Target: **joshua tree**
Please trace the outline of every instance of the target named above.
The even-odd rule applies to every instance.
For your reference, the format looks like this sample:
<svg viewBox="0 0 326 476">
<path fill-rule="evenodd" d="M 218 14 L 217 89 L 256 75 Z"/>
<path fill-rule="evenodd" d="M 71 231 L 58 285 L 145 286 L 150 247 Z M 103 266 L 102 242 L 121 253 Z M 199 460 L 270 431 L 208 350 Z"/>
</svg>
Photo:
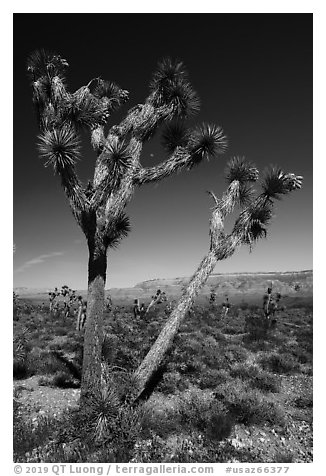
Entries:
<svg viewBox="0 0 326 476">
<path fill-rule="evenodd" d="M 229 300 L 227 295 L 226 298 L 225 302 L 223 302 L 222 307 L 222 317 L 224 318 L 226 317 L 228 313 L 230 308 L 230 305 Z"/>
<path fill-rule="evenodd" d="M 101 374 L 101 357 L 104 298 L 107 264 L 107 250 L 116 246 L 129 230 L 129 221 L 124 211 L 136 187 L 161 180 L 180 170 L 192 168 L 204 159 L 225 152 L 227 145 L 227 140 L 221 128 L 213 125 L 203 125 L 190 130 L 179 123 L 173 124 L 172 120 L 183 120 L 199 110 L 199 100 L 189 81 L 182 62 L 165 60 L 160 63 L 150 82 L 149 93 L 143 104 L 139 104 L 130 109 L 120 124 L 106 128 L 110 114 L 128 99 L 128 92 L 111 82 L 96 78 L 73 93 L 68 91 L 64 74 L 69 63 L 61 56 L 43 51 L 32 53 L 28 61 L 28 67 L 40 130 L 39 141 L 39 151 L 47 166 L 51 166 L 59 177 L 73 214 L 85 235 L 89 250 L 88 273 L 88 297 L 87 320 L 84 343 L 83 373 L 81 391 L 82 398 L 100 388 Z M 142 167 L 140 160 L 144 142 L 148 141 L 156 130 L 164 123 L 170 123 L 163 137 L 170 156 L 159 165 L 147 168 Z M 93 178 L 84 187 L 77 174 L 75 165 L 81 154 L 80 143 L 80 129 L 86 129 L 90 135 L 90 141 L 95 153 L 95 169 Z"/>
<path fill-rule="evenodd" d="M 57 295 L 56 292 L 50 292 L 48 293 L 49 295 L 49 309 L 50 313 L 52 313 Z"/>
<path fill-rule="evenodd" d="M 161 363 L 172 343 L 177 333 L 181 323 L 190 309 L 198 292 L 205 283 L 218 261 L 226 259 L 233 255 L 237 248 L 243 244 L 249 245 L 251 249 L 253 244 L 259 239 L 267 235 L 267 226 L 272 217 L 272 209 L 275 199 L 279 199 L 293 190 L 301 188 L 302 177 L 284 173 L 281 169 L 273 168 L 268 172 L 262 182 L 262 192 L 256 196 L 250 184 L 258 180 L 258 170 L 251 164 L 246 162 L 241 158 L 234 158 L 227 164 L 226 177 L 228 184 L 227 190 L 219 200 L 212 192 L 208 192 L 212 197 L 215 203 L 211 217 L 209 233 L 210 237 L 210 246 L 208 254 L 204 257 L 167 321 L 154 344 L 135 373 L 137 384 L 137 397 L 141 395 Z M 224 220 L 234 209 L 236 205 L 243 208 L 235 222 L 233 229 L 229 235 L 224 232 Z"/>
<path fill-rule="evenodd" d="M 87 301 L 82 298 L 82 296 L 78 296 L 78 306 L 77 321 L 77 325 L 76 327 L 77 331 L 81 331 L 84 327 L 86 322 L 87 316 Z"/>
<path fill-rule="evenodd" d="M 134 300 L 133 312 L 135 320 L 139 315 L 140 317 L 140 307 L 139 300 L 138 298 Z"/>
<path fill-rule="evenodd" d="M 214 305 L 216 300 L 216 298 L 217 296 L 215 291 L 212 287 L 210 294 L 209 303 L 210 305 Z"/>
<path fill-rule="evenodd" d="M 113 306 L 112 299 L 110 295 L 107 295 L 105 305 L 106 303 L 106 311 L 109 312 L 111 311 Z"/>
<path fill-rule="evenodd" d="M 139 310 L 140 316 L 140 318 L 144 318 L 144 317 L 146 314 L 146 310 L 145 303 L 142 303 Z"/>
<path fill-rule="evenodd" d="M 274 296 L 272 293 L 273 286 L 273 282 L 272 281 L 270 287 L 268 287 L 267 292 L 268 293 L 264 295 L 263 302 L 263 308 L 265 316 L 266 319 L 269 320 L 271 316 L 273 317 L 278 308 L 278 304 L 279 304 L 281 298 L 281 294 L 277 292 Z"/>
<path fill-rule="evenodd" d="M 156 304 L 160 304 L 165 301 L 167 300 L 166 293 L 161 291 L 159 288 L 154 296 L 152 296 L 152 299 L 147 308 L 146 313 L 147 314 L 152 306 L 156 303 Z"/>
<path fill-rule="evenodd" d="M 19 298 L 18 294 L 13 291 L 13 318 L 15 321 L 19 320 L 18 310 L 19 310 L 18 302 L 18 298 Z"/>
</svg>

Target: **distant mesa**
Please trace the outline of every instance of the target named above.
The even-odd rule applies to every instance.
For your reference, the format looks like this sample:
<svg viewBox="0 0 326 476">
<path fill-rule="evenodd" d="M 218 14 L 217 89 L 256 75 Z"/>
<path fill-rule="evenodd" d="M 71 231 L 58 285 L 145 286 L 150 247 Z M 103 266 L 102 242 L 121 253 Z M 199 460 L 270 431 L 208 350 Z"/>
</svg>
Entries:
<svg viewBox="0 0 326 476">
<path fill-rule="evenodd" d="M 303 270 L 305 271 L 277 272 L 238 273 L 216 274 L 212 274 L 208 279 L 200 294 L 202 296 L 209 296 L 213 288 L 219 294 L 233 296 L 238 300 L 247 299 L 258 295 L 261 296 L 266 292 L 266 286 L 273 280 L 273 289 L 283 295 L 306 297 L 312 297 L 313 291 L 313 270 Z M 150 298 L 157 289 L 161 289 L 170 297 L 177 298 L 181 294 L 183 287 L 188 284 L 190 277 L 179 277 L 168 279 L 154 279 L 138 283 L 133 288 L 116 288 L 110 289 L 110 293 L 113 299 L 136 298 Z"/>
<path fill-rule="evenodd" d="M 200 294 L 201 297 L 209 296 L 213 289 L 217 294 L 217 298 L 223 297 L 227 294 L 235 302 L 247 301 L 248 302 L 260 299 L 266 291 L 267 287 L 272 280 L 274 292 L 280 292 L 284 297 L 295 298 L 312 298 L 313 292 L 313 270 L 304 270 L 302 271 L 280 272 L 266 272 L 248 273 L 244 272 L 238 273 L 212 274 L 208 279 Z M 182 294 L 182 290 L 189 282 L 189 277 L 178 277 L 166 279 L 160 278 L 141 282 L 130 288 L 112 288 L 108 291 L 113 299 L 118 301 L 127 300 L 131 300 L 137 298 L 147 300 L 160 289 L 166 293 L 169 299 L 175 299 Z M 37 288 L 19 287 L 14 289 L 17 294 L 21 297 L 30 298 L 35 297 L 47 299 L 48 288 Z M 78 290 L 79 293 L 86 296 L 86 291 Z"/>
</svg>

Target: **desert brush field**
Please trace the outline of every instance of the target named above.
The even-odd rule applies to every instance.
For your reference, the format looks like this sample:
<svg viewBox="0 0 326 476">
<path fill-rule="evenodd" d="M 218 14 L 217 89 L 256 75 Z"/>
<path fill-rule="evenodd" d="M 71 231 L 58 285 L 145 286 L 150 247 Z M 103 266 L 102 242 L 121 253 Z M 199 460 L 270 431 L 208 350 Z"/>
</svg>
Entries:
<svg viewBox="0 0 326 476">
<path fill-rule="evenodd" d="M 103 387 L 101 400 L 94 402 L 93 411 L 85 414 L 78 409 L 83 348 L 83 331 L 77 333 L 75 317 L 64 317 L 62 311 L 51 317 L 48 308 L 20 299 L 14 324 L 14 354 L 13 358 L 14 384 L 14 461 L 19 462 L 228 462 L 312 462 L 312 304 L 278 310 L 276 326 L 266 332 L 260 326 L 262 311 L 259 306 L 251 305 L 231 306 L 228 316 L 222 317 L 220 306 L 208 303 L 194 306 L 181 328 L 171 350 L 152 383 L 148 394 L 136 405 L 130 405 L 127 397 L 122 402 L 118 395 L 127 395 L 133 384 L 133 373 L 150 348 L 167 318 L 168 312 L 166 302 L 152 308 L 145 317 L 135 319 L 132 310 L 132 303 L 114 307 L 106 316 L 102 355 L 103 359 Z"/>
</svg>

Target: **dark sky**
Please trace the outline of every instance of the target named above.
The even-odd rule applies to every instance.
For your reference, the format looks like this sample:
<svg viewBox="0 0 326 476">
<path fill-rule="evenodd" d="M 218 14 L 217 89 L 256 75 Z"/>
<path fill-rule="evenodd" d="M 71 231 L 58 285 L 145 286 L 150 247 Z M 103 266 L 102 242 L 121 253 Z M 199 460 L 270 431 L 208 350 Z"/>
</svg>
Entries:
<svg viewBox="0 0 326 476">
<path fill-rule="evenodd" d="M 156 185 L 149 185 L 137 190 L 127 209 L 133 230 L 116 251 L 109 254 L 107 287 L 129 286 L 146 279 L 191 275 L 208 249 L 208 223 L 211 203 L 205 191 L 213 189 L 217 195 L 225 189 L 223 173 L 227 159 L 235 155 L 243 155 L 261 170 L 270 164 L 279 165 L 286 171 L 304 175 L 304 188 L 278 203 L 268 239 L 259 242 L 252 253 L 244 247 L 230 259 L 217 265 L 215 272 L 298 270 L 312 269 L 312 14 L 212 14 L 14 14 L 14 241 L 16 245 L 14 256 L 14 286 L 45 287 L 60 286 L 66 283 L 74 288 L 87 289 L 87 249 L 84 237 L 73 218 L 57 178 L 49 168 L 44 168 L 36 149 L 38 129 L 32 106 L 31 91 L 26 73 L 26 58 L 34 50 L 40 48 L 54 50 L 68 60 L 70 66 L 67 73 L 70 89 L 75 90 L 97 76 L 114 81 L 130 92 L 130 100 L 117 114 L 111 116 L 110 125 L 117 123 L 129 108 L 144 101 L 148 93 L 148 83 L 158 61 L 167 56 L 184 60 L 193 85 L 201 98 L 202 110 L 190 123 L 211 122 L 222 126 L 230 141 L 230 146 L 226 154 L 218 159 L 203 163 L 196 169 L 178 174 Z M 166 157 L 158 136 L 144 147 L 143 166 L 158 163 Z M 82 179 L 92 178 L 94 155 L 85 138 L 83 161 L 77 165 Z"/>
</svg>

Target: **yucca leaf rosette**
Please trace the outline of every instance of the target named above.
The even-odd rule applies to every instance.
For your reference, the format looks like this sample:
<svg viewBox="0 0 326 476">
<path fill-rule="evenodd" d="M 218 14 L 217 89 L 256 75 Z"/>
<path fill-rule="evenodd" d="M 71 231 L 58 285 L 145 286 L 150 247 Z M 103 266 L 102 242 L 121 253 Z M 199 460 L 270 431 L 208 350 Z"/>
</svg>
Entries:
<svg viewBox="0 0 326 476">
<path fill-rule="evenodd" d="M 164 148 L 170 154 L 174 152 L 177 147 L 186 148 L 188 145 L 190 137 L 190 132 L 185 125 L 185 124 L 179 121 L 175 121 L 167 124 L 164 129 L 162 133 L 161 141 Z"/>
<path fill-rule="evenodd" d="M 65 127 L 46 130 L 38 136 L 39 139 L 38 148 L 40 156 L 45 160 L 45 167 L 52 165 L 56 174 L 63 170 L 73 166 L 80 156 L 81 144 L 78 136 L 76 132 L 72 127 L 64 126 Z"/>
<path fill-rule="evenodd" d="M 188 148 L 191 153 L 191 160 L 188 166 L 191 168 L 200 163 L 203 159 L 207 159 L 215 157 L 220 154 L 222 154 L 226 151 L 228 144 L 228 140 L 221 127 L 204 123 L 196 128 L 191 133 L 191 135 Z"/>
<path fill-rule="evenodd" d="M 157 69 L 152 78 L 150 85 L 151 96 L 150 101 L 156 107 L 169 106 L 170 110 L 170 120 L 174 117 L 188 117 L 197 113 L 200 109 L 200 101 L 198 95 L 193 89 L 188 79 L 188 75 L 182 62 L 178 61 L 173 61 L 169 58 L 165 58 L 159 63 Z"/>
</svg>

